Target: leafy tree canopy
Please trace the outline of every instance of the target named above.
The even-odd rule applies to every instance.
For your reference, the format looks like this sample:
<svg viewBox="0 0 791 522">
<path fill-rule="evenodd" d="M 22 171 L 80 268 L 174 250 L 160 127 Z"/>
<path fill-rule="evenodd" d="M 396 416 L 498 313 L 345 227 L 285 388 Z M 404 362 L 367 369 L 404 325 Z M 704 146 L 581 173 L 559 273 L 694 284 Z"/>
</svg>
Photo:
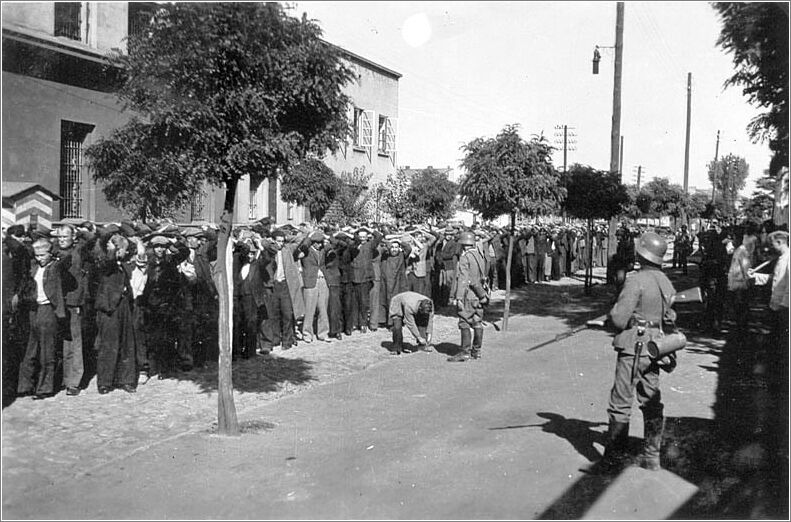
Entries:
<svg viewBox="0 0 791 522">
<path fill-rule="evenodd" d="M 733 211 L 738 200 L 740 190 L 744 188 L 749 172 L 749 166 L 744 158 L 729 153 L 728 155 L 708 164 L 708 176 L 710 180 L 715 188 L 715 193 L 724 200 L 724 206 Z"/>
<path fill-rule="evenodd" d="M 641 192 L 646 196 L 642 199 L 650 201 L 649 208 L 645 213 L 653 217 L 670 216 L 679 217 L 687 205 L 687 201 L 688 197 L 681 186 L 676 184 L 671 184 L 667 178 L 655 178 L 643 187 Z"/>
<path fill-rule="evenodd" d="M 438 221 L 451 218 L 455 211 L 454 203 L 458 192 L 457 184 L 449 180 L 447 174 L 428 167 L 415 175 L 407 192 L 407 205 L 410 220 L 419 222 L 431 220 Z"/>
<path fill-rule="evenodd" d="M 564 176 L 567 194 L 564 206 L 569 215 L 584 219 L 592 219 L 599 218 L 608 219 L 615 216 L 621 212 L 624 205 L 628 203 L 628 195 L 626 187 L 620 181 L 620 177 L 617 172 L 611 172 L 599 171 L 589 166 L 576 164 L 571 166 Z"/>
<path fill-rule="evenodd" d="M 290 169 L 283 175 L 281 189 L 281 199 L 307 207 L 313 219 L 321 220 L 335 199 L 340 189 L 341 181 L 328 166 L 318 159 L 311 158 L 302 161 Z"/>
<path fill-rule="evenodd" d="M 389 173 L 382 187 L 384 189 L 382 193 L 384 205 L 384 209 L 394 218 L 399 221 L 408 215 L 409 211 L 407 203 L 407 194 L 411 184 L 411 179 L 405 169 L 399 169 L 395 174 Z"/>
<path fill-rule="evenodd" d="M 552 164 L 551 156 L 552 148 L 543 136 L 533 136 L 528 143 L 518 135 L 519 125 L 507 125 L 496 138 L 477 138 L 462 146 L 465 156 L 461 164 L 467 173 L 461 184 L 460 193 L 469 205 L 486 220 L 517 212 L 533 215 L 547 214 L 558 209 L 566 194 L 566 190 L 560 184 L 560 176 Z"/>
<path fill-rule="evenodd" d="M 733 76 L 727 80 L 726 85 L 742 86 L 744 94 L 752 104 L 768 110 L 752 120 L 748 128 L 749 135 L 755 140 L 769 140 L 769 145 L 774 154 L 770 171 L 775 176 L 782 166 L 788 166 L 789 138 L 788 88 L 789 52 L 788 46 L 789 28 L 788 5 L 783 2 L 716 2 L 712 5 L 720 14 L 723 25 L 717 43 L 727 52 L 732 53 L 736 71 Z"/>
<path fill-rule="evenodd" d="M 111 187 L 106 193 L 110 203 L 127 205 L 155 191 L 178 207 L 202 180 L 234 190 L 239 178 L 248 174 L 253 182 L 276 177 L 279 171 L 288 171 L 291 164 L 310 153 L 320 156 L 336 149 L 347 134 L 346 108 L 350 100 L 341 90 L 355 76 L 350 66 L 343 61 L 339 50 L 321 41 L 319 25 L 304 16 L 300 19 L 289 16 L 279 3 L 201 3 L 173 2 L 159 5 L 147 30 L 129 37 L 129 54 L 116 54 L 112 60 L 125 71 L 125 81 L 118 94 L 137 115 L 127 124 L 87 150 L 97 180 Z M 161 186 L 160 179 L 177 174 L 180 180 Z M 137 179 L 136 184 L 124 184 L 124 180 Z"/>
<path fill-rule="evenodd" d="M 360 168 L 356 168 L 351 171 L 342 171 L 340 175 L 341 184 L 336 199 L 336 203 L 338 207 L 338 220 L 347 222 L 367 220 L 368 214 L 368 207 L 371 196 L 368 184 L 374 173 L 366 173 L 364 167 Z"/>
</svg>

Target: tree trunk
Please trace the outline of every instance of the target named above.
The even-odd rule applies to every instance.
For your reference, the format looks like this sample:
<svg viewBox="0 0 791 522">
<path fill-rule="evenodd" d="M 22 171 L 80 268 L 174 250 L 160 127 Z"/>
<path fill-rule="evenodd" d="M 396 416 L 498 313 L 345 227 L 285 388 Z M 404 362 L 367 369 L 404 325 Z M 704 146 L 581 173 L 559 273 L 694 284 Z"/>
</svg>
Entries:
<svg viewBox="0 0 791 522">
<path fill-rule="evenodd" d="M 232 371 L 233 292 L 231 243 L 230 238 L 233 221 L 233 214 L 237 181 L 233 180 L 226 183 L 226 196 L 218 235 L 217 260 L 213 275 L 219 298 L 218 340 L 219 348 L 218 387 L 218 434 L 228 436 L 238 436 L 240 432 L 233 396 Z"/>
<path fill-rule="evenodd" d="M 512 211 L 510 222 L 510 226 L 509 243 L 506 264 L 506 291 L 504 304 L 503 321 L 503 331 L 508 331 L 508 323 L 510 307 L 511 276 L 512 256 L 514 240 L 516 213 Z"/>
</svg>

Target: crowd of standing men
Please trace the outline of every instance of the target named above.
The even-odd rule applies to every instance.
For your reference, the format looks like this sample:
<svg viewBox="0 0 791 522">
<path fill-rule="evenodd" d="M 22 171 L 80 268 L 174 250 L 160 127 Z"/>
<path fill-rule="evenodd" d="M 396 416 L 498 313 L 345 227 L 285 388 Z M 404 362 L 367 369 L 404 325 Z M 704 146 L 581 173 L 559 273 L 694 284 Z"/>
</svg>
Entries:
<svg viewBox="0 0 791 522">
<path fill-rule="evenodd" d="M 218 296 L 212 276 L 216 261 L 217 231 L 214 225 L 178 227 L 168 220 L 149 224 L 126 221 L 101 225 L 86 221 L 63 221 L 52 230 L 27 230 L 20 224 L 8 228 L 3 239 L 3 331 L 4 405 L 18 397 L 49 398 L 65 388 L 67 395 L 78 396 L 96 374 L 98 390 L 102 395 L 118 388 L 130 393 L 153 377 L 166 378 L 217 359 Z M 300 342 L 333 342 L 347 336 L 403 324 L 390 312 L 393 297 L 409 291 L 430 298 L 432 307 L 458 306 L 461 315 L 468 286 L 459 291 L 459 260 L 465 261 L 465 284 L 469 282 L 471 262 L 475 260 L 473 284 L 495 289 L 504 287 L 508 232 L 493 226 L 450 224 L 438 228 L 424 224 L 401 227 L 370 223 L 273 226 L 268 217 L 252 225 L 236 227 L 232 232 L 234 295 L 233 359 L 270 354 L 277 346 L 286 351 Z M 521 227 L 514 240 L 512 275 L 517 283 L 536 283 L 569 275 L 590 264 L 606 264 L 605 232 L 598 228 L 587 243 L 582 226 L 563 225 Z M 466 328 L 481 328 L 478 321 L 460 321 L 464 353 Z M 477 256 L 465 258 L 464 253 L 473 246 Z M 423 335 L 418 344 L 429 344 Z"/>
</svg>

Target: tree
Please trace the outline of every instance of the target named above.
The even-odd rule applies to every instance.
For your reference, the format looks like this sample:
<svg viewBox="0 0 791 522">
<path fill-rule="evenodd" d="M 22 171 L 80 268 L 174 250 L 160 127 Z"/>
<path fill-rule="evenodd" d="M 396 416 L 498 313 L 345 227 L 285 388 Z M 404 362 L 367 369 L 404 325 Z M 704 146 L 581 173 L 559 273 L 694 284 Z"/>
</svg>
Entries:
<svg viewBox="0 0 791 522">
<path fill-rule="evenodd" d="M 365 166 L 358 168 L 354 168 L 352 172 L 346 171 L 342 171 L 340 175 L 341 184 L 336 199 L 341 215 L 341 219 L 348 222 L 365 220 L 367 216 L 366 208 L 368 205 L 370 197 L 370 192 L 368 189 L 368 184 L 373 173 L 365 174 Z"/>
<path fill-rule="evenodd" d="M 593 220 L 599 218 L 608 220 L 620 213 L 624 205 L 628 203 L 629 197 L 626 187 L 620 181 L 620 175 L 616 172 L 599 171 L 589 166 L 575 164 L 568 170 L 566 182 L 567 196 L 564 204 L 564 208 L 568 215 L 587 220 L 587 235 L 586 244 L 591 245 L 591 231 L 593 224 Z M 589 292 L 592 285 L 592 249 L 588 248 L 589 259 L 587 265 L 585 280 L 585 292 Z"/>
<path fill-rule="evenodd" d="M 708 164 L 708 176 L 714 187 L 715 193 L 723 199 L 724 206 L 724 211 L 729 214 L 734 214 L 735 212 L 740 190 L 744 188 L 749 171 L 749 166 L 744 158 L 729 153 L 728 155 L 716 161 L 713 161 Z"/>
<path fill-rule="evenodd" d="M 751 218 L 758 219 L 762 221 L 771 218 L 773 214 L 775 199 L 775 191 L 778 180 L 769 175 L 769 171 L 765 171 L 764 176 L 756 181 L 756 189 L 749 198 L 742 198 L 742 211 L 748 219 Z"/>
<path fill-rule="evenodd" d="M 748 133 L 754 141 L 768 140 L 770 149 L 774 154 L 770 166 L 770 174 L 775 178 L 782 167 L 789 165 L 788 103 L 789 97 L 788 65 L 789 61 L 788 38 L 788 7 L 787 3 L 751 2 L 742 3 L 730 2 L 714 2 L 713 7 L 719 12 L 723 26 L 717 44 L 732 55 L 736 71 L 732 77 L 726 81 L 725 86 L 742 86 L 744 94 L 752 104 L 767 110 L 752 120 L 748 127 Z"/>
<path fill-rule="evenodd" d="M 689 195 L 687 206 L 687 217 L 691 219 L 701 217 L 706 208 L 706 205 L 709 201 L 709 195 L 702 192 L 696 192 Z"/>
<path fill-rule="evenodd" d="M 677 220 L 688 205 L 688 197 L 683 188 L 677 184 L 671 184 L 667 178 L 655 178 L 643 187 L 642 191 L 645 195 L 645 199 L 650 202 L 647 214 L 652 217 L 657 217 L 670 216 Z"/>
<path fill-rule="evenodd" d="M 309 154 L 321 155 L 336 150 L 349 133 L 346 111 L 350 101 L 341 89 L 355 77 L 352 68 L 343 60 L 339 50 L 320 40 L 321 31 L 315 21 L 290 17 L 279 3 L 185 3 L 160 3 L 145 31 L 129 36 L 129 54 L 113 56 L 114 63 L 126 73 L 118 95 L 138 116 L 120 130 L 88 149 L 98 179 L 116 180 L 135 175 L 143 177 L 141 182 L 153 186 L 161 176 L 173 177 L 173 170 L 154 171 L 162 165 L 179 164 L 179 174 L 191 179 L 184 189 L 203 182 L 226 188 L 218 240 L 217 265 L 213 275 L 219 297 L 219 360 L 218 429 L 221 434 L 237 435 L 239 431 L 233 399 L 231 373 L 232 292 L 230 238 L 237 183 L 245 175 L 255 182 L 266 177 L 272 179 Z M 139 169 L 140 161 L 147 161 L 147 169 Z M 129 187 L 129 195 L 135 195 L 134 186 Z"/>
<path fill-rule="evenodd" d="M 395 175 L 389 173 L 384 184 L 382 185 L 383 191 L 381 192 L 385 210 L 389 214 L 399 223 L 408 215 L 409 211 L 408 207 L 407 194 L 412 180 L 405 169 L 398 169 Z"/>
<path fill-rule="evenodd" d="M 456 210 L 454 205 L 458 191 L 457 184 L 449 180 L 447 174 L 428 167 L 416 174 L 411 183 L 406 195 L 408 214 L 408 218 L 414 221 L 435 221 L 450 219 Z"/>
<path fill-rule="evenodd" d="M 283 175 L 281 187 L 281 198 L 286 202 L 291 202 L 307 207 L 312 218 L 318 222 L 322 219 L 336 197 L 341 187 L 341 181 L 327 165 L 315 158 L 310 158 L 299 163 L 289 170 Z"/>
<path fill-rule="evenodd" d="M 557 210 L 565 197 L 567 191 L 561 185 L 560 175 L 554 167 L 551 158 L 552 148 L 543 136 L 533 136 L 528 143 L 518 135 L 519 125 L 507 125 L 495 138 L 477 138 L 461 147 L 465 155 L 461 166 L 467 171 L 460 187 L 460 193 L 468 205 L 481 214 L 484 220 L 493 219 L 504 214 L 510 215 L 510 233 L 506 272 L 506 293 L 503 322 L 503 330 L 507 330 L 510 305 L 510 286 L 511 262 L 517 213 L 523 213 L 535 216 Z"/>
</svg>

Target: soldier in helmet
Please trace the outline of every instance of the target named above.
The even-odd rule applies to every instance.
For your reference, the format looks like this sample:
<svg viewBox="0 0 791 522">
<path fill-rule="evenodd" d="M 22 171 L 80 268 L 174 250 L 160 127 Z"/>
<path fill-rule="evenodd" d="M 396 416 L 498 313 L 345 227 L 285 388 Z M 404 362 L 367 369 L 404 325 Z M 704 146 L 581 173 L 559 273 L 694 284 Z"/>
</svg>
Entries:
<svg viewBox="0 0 791 522">
<path fill-rule="evenodd" d="M 455 292 L 453 296 L 453 303 L 456 307 L 461 333 L 461 351 L 454 356 L 449 357 L 447 361 L 458 362 L 480 358 L 483 336 L 483 305 L 488 303 L 488 297 L 485 291 L 485 261 L 476 247 L 475 234 L 469 231 L 464 231 L 459 234 L 458 243 L 462 249 L 459 257 L 456 274 Z"/>
<path fill-rule="evenodd" d="M 608 407 L 609 425 L 604 456 L 590 471 L 595 473 L 608 474 L 617 472 L 628 460 L 627 445 L 631 409 L 635 390 L 644 418 L 644 447 L 638 462 L 643 467 L 650 470 L 660 469 L 659 458 L 664 422 L 659 381 L 659 367 L 671 372 L 675 364 L 675 358 L 672 354 L 658 361 L 652 360 L 642 345 L 646 330 L 657 327 L 664 321 L 675 321 L 675 312 L 669 308 L 675 290 L 671 282 L 661 270 L 663 258 L 667 248 L 667 242 L 655 232 L 645 232 L 637 241 L 635 247 L 641 268 L 632 277 L 627 278 L 615 304 L 609 314 L 609 320 L 618 332 L 613 342 L 617 357 L 615 376 Z"/>
</svg>

